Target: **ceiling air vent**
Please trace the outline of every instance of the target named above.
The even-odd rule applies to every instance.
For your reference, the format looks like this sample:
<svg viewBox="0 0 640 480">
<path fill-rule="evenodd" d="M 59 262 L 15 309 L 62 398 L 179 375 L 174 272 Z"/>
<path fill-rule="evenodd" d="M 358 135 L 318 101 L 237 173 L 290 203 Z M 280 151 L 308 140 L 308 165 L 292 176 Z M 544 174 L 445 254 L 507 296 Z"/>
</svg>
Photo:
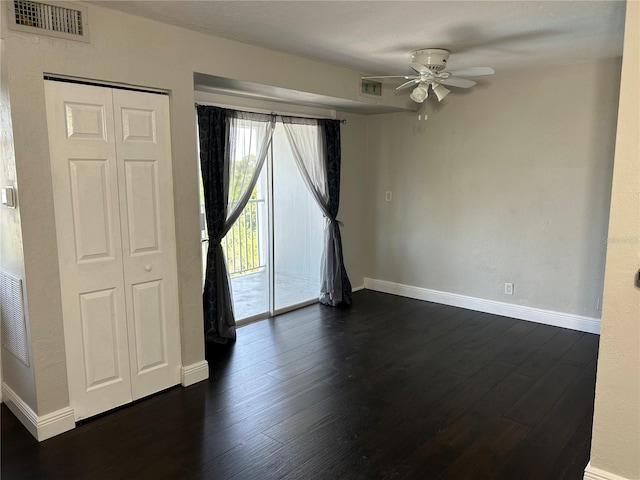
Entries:
<svg viewBox="0 0 640 480">
<path fill-rule="evenodd" d="M 382 96 L 382 83 L 376 81 L 365 79 L 361 79 L 361 93 L 378 96 Z"/>
<path fill-rule="evenodd" d="M 86 7 L 75 4 L 56 2 L 45 3 L 26 0 L 15 0 L 11 2 L 7 2 L 12 10 L 9 15 L 9 27 L 14 30 L 87 42 L 89 42 L 87 14 Z"/>
</svg>

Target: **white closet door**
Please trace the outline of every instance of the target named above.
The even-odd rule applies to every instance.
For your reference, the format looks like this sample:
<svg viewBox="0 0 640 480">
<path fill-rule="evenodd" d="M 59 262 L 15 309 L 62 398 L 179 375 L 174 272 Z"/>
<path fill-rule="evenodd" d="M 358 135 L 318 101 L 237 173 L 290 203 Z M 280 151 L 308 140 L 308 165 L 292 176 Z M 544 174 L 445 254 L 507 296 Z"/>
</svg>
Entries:
<svg viewBox="0 0 640 480">
<path fill-rule="evenodd" d="M 121 239 L 117 167 L 113 122 L 112 95 L 110 89 L 66 83 L 45 81 L 46 100 L 59 260 L 64 321 L 66 355 L 71 405 L 78 420 L 132 401 Z"/>
<path fill-rule="evenodd" d="M 70 402 L 77 419 L 86 418 L 180 383 L 180 334 L 179 325 L 168 96 L 51 81 L 46 81 L 46 93 L 54 199 L 59 257 Z"/>
<path fill-rule="evenodd" d="M 178 310 L 177 275 L 174 222 L 173 195 L 168 97 L 164 95 L 113 89 L 119 191 L 121 210 L 121 225 L 133 399 L 137 399 L 180 383 L 180 332 Z"/>
</svg>

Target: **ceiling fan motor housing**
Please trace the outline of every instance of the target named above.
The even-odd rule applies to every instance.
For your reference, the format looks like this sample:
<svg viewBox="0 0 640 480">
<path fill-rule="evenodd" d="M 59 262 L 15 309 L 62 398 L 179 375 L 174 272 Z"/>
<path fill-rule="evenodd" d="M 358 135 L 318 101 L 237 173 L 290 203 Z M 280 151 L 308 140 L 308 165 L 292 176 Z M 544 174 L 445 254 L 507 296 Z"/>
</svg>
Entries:
<svg viewBox="0 0 640 480">
<path fill-rule="evenodd" d="M 431 71 L 436 72 L 443 71 L 446 67 L 446 63 L 450 53 L 448 50 L 442 49 L 422 49 L 411 52 L 410 57 L 410 62 L 423 65 Z"/>
</svg>

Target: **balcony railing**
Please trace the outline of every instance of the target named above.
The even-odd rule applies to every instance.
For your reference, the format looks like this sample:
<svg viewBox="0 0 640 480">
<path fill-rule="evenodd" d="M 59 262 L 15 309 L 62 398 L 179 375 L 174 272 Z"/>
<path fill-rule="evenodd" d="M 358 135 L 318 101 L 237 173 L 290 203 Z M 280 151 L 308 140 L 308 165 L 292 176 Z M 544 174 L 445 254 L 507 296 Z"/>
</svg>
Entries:
<svg viewBox="0 0 640 480">
<path fill-rule="evenodd" d="M 228 274 L 233 277 L 257 272 L 266 267 L 266 260 L 264 250 L 261 246 L 261 241 L 266 241 L 266 237 L 262 238 L 260 227 L 264 218 L 265 199 L 250 199 L 237 220 L 222 241 L 222 246 L 227 262 Z M 203 259 L 206 259 L 206 251 L 209 242 L 205 239 L 203 243 Z"/>
</svg>

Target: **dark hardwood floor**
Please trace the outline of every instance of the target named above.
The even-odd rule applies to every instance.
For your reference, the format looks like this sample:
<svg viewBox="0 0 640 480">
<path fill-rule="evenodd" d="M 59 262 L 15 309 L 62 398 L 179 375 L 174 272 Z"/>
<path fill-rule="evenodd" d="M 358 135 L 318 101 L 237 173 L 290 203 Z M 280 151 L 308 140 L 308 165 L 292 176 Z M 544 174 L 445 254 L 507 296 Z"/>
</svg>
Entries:
<svg viewBox="0 0 640 480">
<path fill-rule="evenodd" d="M 236 345 L 209 350 L 211 379 L 187 388 L 178 387 L 80 425 L 72 431 L 38 444 L 2 405 L 2 479 L 334 479 L 437 479 L 580 480 L 589 457 L 598 336 L 369 291 L 356 292 L 352 309 L 337 309 L 316 305 L 240 328 Z"/>
</svg>

